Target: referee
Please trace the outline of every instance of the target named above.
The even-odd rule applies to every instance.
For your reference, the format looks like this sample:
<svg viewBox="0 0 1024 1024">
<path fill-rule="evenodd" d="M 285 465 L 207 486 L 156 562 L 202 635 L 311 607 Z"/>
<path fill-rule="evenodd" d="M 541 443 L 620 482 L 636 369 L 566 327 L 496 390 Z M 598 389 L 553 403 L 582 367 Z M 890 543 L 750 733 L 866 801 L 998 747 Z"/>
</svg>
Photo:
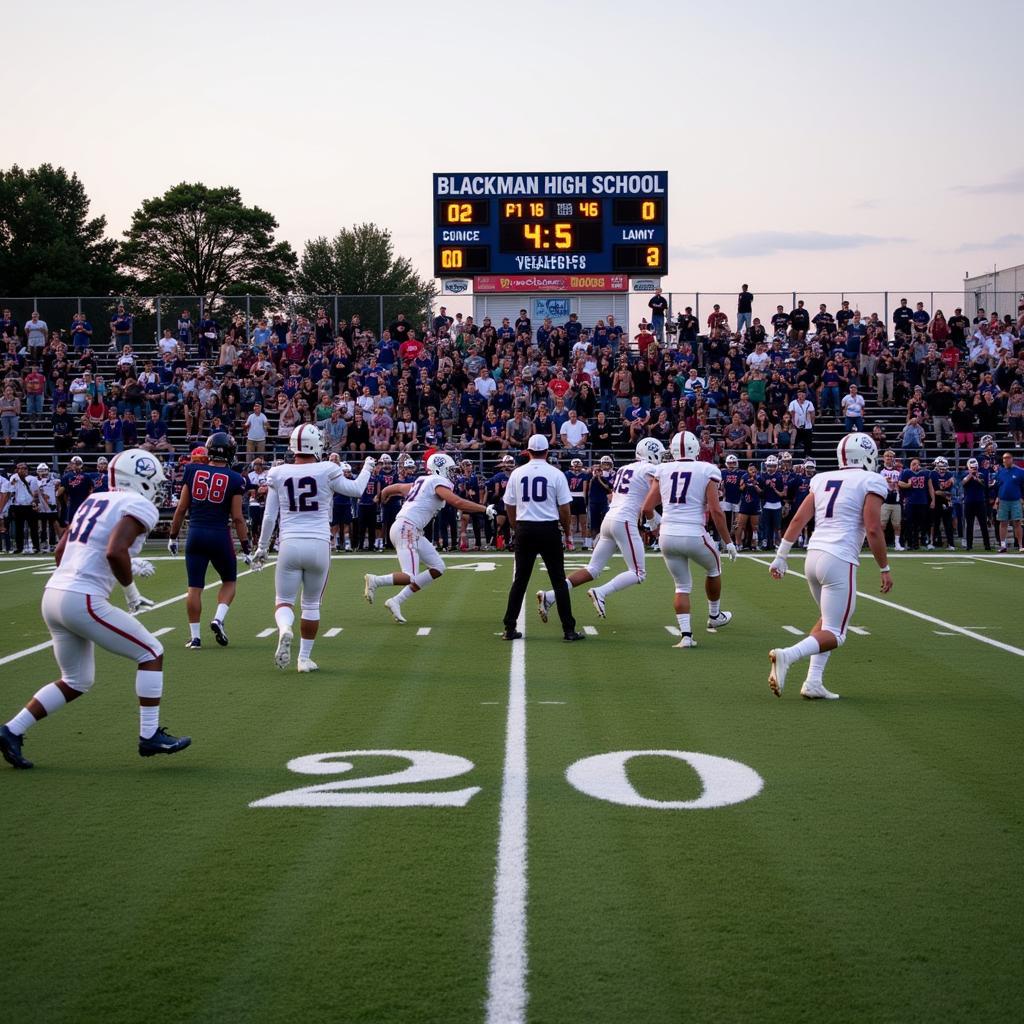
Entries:
<svg viewBox="0 0 1024 1024">
<path fill-rule="evenodd" d="M 551 581 L 565 643 L 585 639 L 584 634 L 576 631 L 565 575 L 562 536 L 570 537 L 570 510 L 571 496 L 565 474 L 547 462 L 548 442 L 543 434 L 533 434 L 528 443 L 529 462 L 516 468 L 511 474 L 504 493 L 504 501 L 510 525 L 515 530 L 515 573 L 504 618 L 503 640 L 514 640 L 522 637 L 516 625 L 537 555 L 542 558 Z"/>
</svg>

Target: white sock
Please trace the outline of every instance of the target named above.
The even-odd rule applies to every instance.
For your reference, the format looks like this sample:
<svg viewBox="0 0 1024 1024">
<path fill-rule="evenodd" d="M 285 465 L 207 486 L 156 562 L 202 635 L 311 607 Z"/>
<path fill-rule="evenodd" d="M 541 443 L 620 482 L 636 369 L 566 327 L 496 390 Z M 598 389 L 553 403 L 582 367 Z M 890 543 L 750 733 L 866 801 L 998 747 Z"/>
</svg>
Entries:
<svg viewBox="0 0 1024 1024">
<path fill-rule="evenodd" d="M 194 623 L 190 622 L 189 624 L 190 634 L 192 639 L 201 639 L 201 623 Z"/>
<path fill-rule="evenodd" d="M 280 634 L 282 634 L 286 631 L 290 631 L 294 621 L 294 612 L 292 608 L 288 606 L 281 606 L 275 609 L 274 617 Z"/>
<path fill-rule="evenodd" d="M 429 570 L 424 570 L 412 578 L 412 582 L 421 590 L 422 590 L 431 585 L 435 580 Z"/>
<path fill-rule="evenodd" d="M 399 605 L 400 605 L 415 593 L 410 586 L 406 586 L 392 599 Z"/>
<path fill-rule="evenodd" d="M 136 677 L 136 692 L 139 698 L 160 698 L 163 690 L 163 670 L 148 670 L 138 669 Z M 145 739 L 152 737 L 159 727 L 159 704 L 151 705 L 140 705 L 139 709 L 140 717 L 140 736 Z"/>
<path fill-rule="evenodd" d="M 820 647 L 817 640 L 812 636 L 808 636 L 795 644 L 783 650 L 789 661 L 792 662 L 820 653 Z"/>
<path fill-rule="evenodd" d="M 640 582 L 637 574 L 631 571 L 624 571 L 614 577 L 607 583 L 597 589 L 603 598 L 613 593 L 637 584 Z"/>
<path fill-rule="evenodd" d="M 375 575 L 372 577 L 373 581 L 376 586 L 391 586 L 395 585 L 393 574 L 387 574 L 383 575 Z"/>
<path fill-rule="evenodd" d="M 809 660 L 809 666 L 806 681 L 810 683 L 821 683 L 823 679 L 823 673 L 826 665 L 832 651 L 826 651 L 812 655 Z"/>
<path fill-rule="evenodd" d="M 546 603 L 550 605 L 555 603 L 555 595 L 553 590 L 549 590 L 544 593 Z M 565 580 L 568 591 L 573 590 L 573 583 L 568 579 Z"/>
<path fill-rule="evenodd" d="M 677 621 L 680 633 L 684 635 L 691 634 L 691 617 L 690 613 L 677 613 Z"/>
<path fill-rule="evenodd" d="M 222 603 L 218 603 L 215 618 L 218 621 L 222 624 L 225 622 L 229 609 L 229 605 Z"/>
<path fill-rule="evenodd" d="M 44 717 L 52 714 L 67 704 L 67 700 L 63 693 L 56 683 L 49 683 L 34 694 L 33 698 L 42 706 L 45 712 Z M 39 720 L 26 707 L 5 724 L 15 735 L 22 735 Z"/>
<path fill-rule="evenodd" d="M 720 600 L 709 600 L 708 605 L 710 617 L 717 617 L 720 612 Z"/>
<path fill-rule="evenodd" d="M 310 659 L 315 640 L 313 639 L 300 638 L 300 648 L 299 657 L 303 659 Z"/>
</svg>

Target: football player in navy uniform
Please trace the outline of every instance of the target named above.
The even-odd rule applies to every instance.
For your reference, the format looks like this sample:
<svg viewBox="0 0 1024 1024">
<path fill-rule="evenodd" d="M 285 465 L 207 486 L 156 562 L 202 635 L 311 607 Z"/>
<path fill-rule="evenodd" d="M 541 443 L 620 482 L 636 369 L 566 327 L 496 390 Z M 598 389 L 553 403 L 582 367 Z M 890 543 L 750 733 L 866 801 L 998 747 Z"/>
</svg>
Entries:
<svg viewBox="0 0 1024 1024">
<path fill-rule="evenodd" d="M 69 462 L 67 471 L 61 477 L 58 496 L 63 506 L 60 522 L 65 526 L 70 523 L 78 509 L 93 490 L 94 482 L 92 474 L 86 474 L 83 461 L 80 456 L 73 456 Z"/>
<path fill-rule="evenodd" d="M 903 470 L 898 485 L 905 496 L 904 519 L 908 550 L 918 550 L 923 540 L 927 549 L 932 549 L 930 537 L 930 522 L 935 503 L 934 490 L 930 473 L 922 469 L 920 459 L 915 457 L 910 460 L 909 468 Z"/>
<path fill-rule="evenodd" d="M 97 467 L 96 472 L 90 474 L 93 481 L 92 493 L 99 493 L 108 491 L 108 461 L 106 457 L 100 456 L 97 461 Z"/>
<path fill-rule="evenodd" d="M 459 473 L 455 481 L 455 494 L 470 501 L 479 503 L 481 499 L 481 489 L 479 479 L 474 470 L 473 462 L 467 458 L 460 461 Z M 473 529 L 476 551 L 482 551 L 484 531 L 484 517 L 478 513 L 464 513 L 461 517 L 459 550 L 468 552 L 468 530 L 471 523 Z"/>
<path fill-rule="evenodd" d="M 357 500 L 356 517 L 353 545 L 357 550 L 376 550 L 376 531 L 378 508 L 378 496 L 380 492 L 379 478 L 372 472 L 364 490 Z"/>
<path fill-rule="evenodd" d="M 178 553 L 178 538 L 187 512 L 189 521 L 185 552 L 188 583 L 186 606 L 190 630 L 189 650 L 201 649 L 200 625 L 202 592 L 205 586 L 207 569 L 211 563 L 221 579 L 216 613 L 210 627 L 219 646 L 227 646 L 228 638 L 223 624 L 236 593 L 237 561 L 230 531 L 232 523 L 249 565 L 250 544 L 243 511 L 243 495 L 247 486 L 245 478 L 230 468 L 236 453 L 235 439 L 225 432 L 216 432 L 205 442 L 209 463 L 192 462 L 185 467 L 181 493 L 169 531 L 168 549 L 173 556 Z"/>
<path fill-rule="evenodd" d="M 380 502 L 380 509 L 381 534 L 378 549 L 393 548 L 390 538 L 390 529 L 402 504 L 402 496 L 394 496 Z M 393 483 L 400 482 L 398 471 L 391 456 L 384 452 L 381 456 L 377 475 L 381 492 Z"/>
<path fill-rule="evenodd" d="M 810 491 L 810 480 L 803 463 L 798 463 L 794 467 L 789 479 L 787 487 L 787 495 L 788 509 L 784 526 L 784 530 L 788 528 L 789 523 Z M 802 535 L 796 542 L 796 547 L 803 547 L 806 542 Z"/>
<path fill-rule="evenodd" d="M 343 550 L 350 553 L 352 549 L 351 537 L 353 518 L 353 507 L 352 498 L 347 495 L 335 492 L 333 496 L 331 525 L 332 549 L 338 551 Z M 330 453 L 328 461 L 338 465 L 346 479 L 353 479 L 350 463 L 341 461 L 339 453 Z"/>
<path fill-rule="evenodd" d="M 736 519 L 736 526 L 731 535 L 742 545 L 746 545 L 745 538 L 749 532 L 749 550 L 755 550 L 757 546 L 758 526 L 761 510 L 763 488 L 756 464 L 749 462 L 746 474 L 741 474 L 739 483 L 740 497 Z"/>
<path fill-rule="evenodd" d="M 591 466 L 590 475 L 585 488 L 589 531 L 591 538 L 598 536 L 609 506 L 615 472 L 612 457 L 605 455 L 597 463 Z"/>
<path fill-rule="evenodd" d="M 935 504 L 932 523 L 932 544 L 937 547 L 941 547 L 943 526 L 945 529 L 947 551 L 955 550 L 952 509 L 952 499 L 955 476 L 949 471 L 947 459 L 941 455 L 935 458 L 931 475 Z"/>
<path fill-rule="evenodd" d="M 501 459 L 498 470 L 486 482 L 486 497 L 482 504 L 493 504 L 496 511 L 496 518 L 490 528 L 493 532 L 493 544 L 499 550 L 508 545 L 510 537 L 507 517 L 505 513 L 504 495 L 510 474 L 515 467 L 515 458 L 511 455 L 506 453 Z"/>
<path fill-rule="evenodd" d="M 721 506 L 726 516 L 727 524 L 731 532 L 734 528 L 734 519 L 739 510 L 741 495 L 740 483 L 743 476 L 737 456 L 733 454 L 728 454 L 725 460 L 725 468 L 722 474 L 722 497 Z"/>
<path fill-rule="evenodd" d="M 578 458 L 573 458 L 570 463 L 570 469 L 566 475 L 570 490 L 570 528 L 578 532 L 583 547 L 589 549 L 592 545 L 588 530 L 587 517 L 586 484 L 590 475 L 584 467 L 582 459 Z"/>
</svg>

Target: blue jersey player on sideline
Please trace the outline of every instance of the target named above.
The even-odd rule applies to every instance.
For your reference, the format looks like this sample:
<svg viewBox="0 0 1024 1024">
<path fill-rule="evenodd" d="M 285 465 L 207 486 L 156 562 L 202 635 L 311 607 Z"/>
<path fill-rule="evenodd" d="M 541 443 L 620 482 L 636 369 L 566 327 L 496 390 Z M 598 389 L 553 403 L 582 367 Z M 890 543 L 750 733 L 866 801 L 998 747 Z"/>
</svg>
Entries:
<svg viewBox="0 0 1024 1024">
<path fill-rule="evenodd" d="M 211 435 L 206 444 L 209 463 L 191 463 L 185 467 L 181 493 L 169 533 L 168 548 L 172 555 L 177 555 L 179 535 L 186 513 L 190 519 L 185 551 L 188 585 L 186 604 L 190 630 L 189 650 L 201 649 L 200 627 L 202 591 L 205 585 L 207 568 L 211 563 L 221 579 L 216 614 L 210 626 L 218 644 L 227 647 L 228 639 L 223 623 L 236 593 L 237 565 L 230 529 L 232 522 L 247 563 L 250 564 L 250 547 L 242 504 L 247 484 L 242 475 L 230 469 L 236 450 L 235 440 L 227 433 L 220 431 Z"/>
<path fill-rule="evenodd" d="M 73 456 L 69 462 L 67 471 L 61 476 L 58 498 L 63 501 L 64 511 L 61 517 L 62 526 L 69 524 L 80 506 L 93 490 L 94 482 L 92 475 L 84 472 L 84 462 L 80 456 Z"/>
</svg>

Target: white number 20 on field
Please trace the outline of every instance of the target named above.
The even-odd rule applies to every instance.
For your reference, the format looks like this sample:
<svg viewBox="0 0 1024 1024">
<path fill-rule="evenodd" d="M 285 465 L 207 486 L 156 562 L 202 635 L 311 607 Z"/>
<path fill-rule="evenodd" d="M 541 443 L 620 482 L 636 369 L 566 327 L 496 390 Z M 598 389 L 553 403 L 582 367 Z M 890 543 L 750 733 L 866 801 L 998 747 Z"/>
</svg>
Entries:
<svg viewBox="0 0 1024 1024">
<path fill-rule="evenodd" d="M 599 800 L 625 806 L 670 810 L 710 809 L 741 803 L 759 794 L 764 781 L 751 767 L 730 759 L 702 753 L 667 750 L 631 750 L 594 755 L 573 763 L 566 772 L 567 781 L 578 791 Z M 301 756 L 286 763 L 289 770 L 302 775 L 344 775 L 353 769 L 352 759 L 371 757 L 399 758 L 409 762 L 407 767 L 367 777 L 340 780 L 283 791 L 252 802 L 249 807 L 351 807 L 368 808 L 395 807 L 464 807 L 481 789 L 477 786 L 449 791 L 387 791 L 387 787 L 435 782 L 465 775 L 476 767 L 468 759 L 455 755 L 419 750 L 355 750 Z M 639 758 L 668 758 L 688 764 L 702 781 L 702 794 L 693 800 L 655 800 L 640 795 L 628 778 L 627 765 L 632 759 Z"/>
</svg>

